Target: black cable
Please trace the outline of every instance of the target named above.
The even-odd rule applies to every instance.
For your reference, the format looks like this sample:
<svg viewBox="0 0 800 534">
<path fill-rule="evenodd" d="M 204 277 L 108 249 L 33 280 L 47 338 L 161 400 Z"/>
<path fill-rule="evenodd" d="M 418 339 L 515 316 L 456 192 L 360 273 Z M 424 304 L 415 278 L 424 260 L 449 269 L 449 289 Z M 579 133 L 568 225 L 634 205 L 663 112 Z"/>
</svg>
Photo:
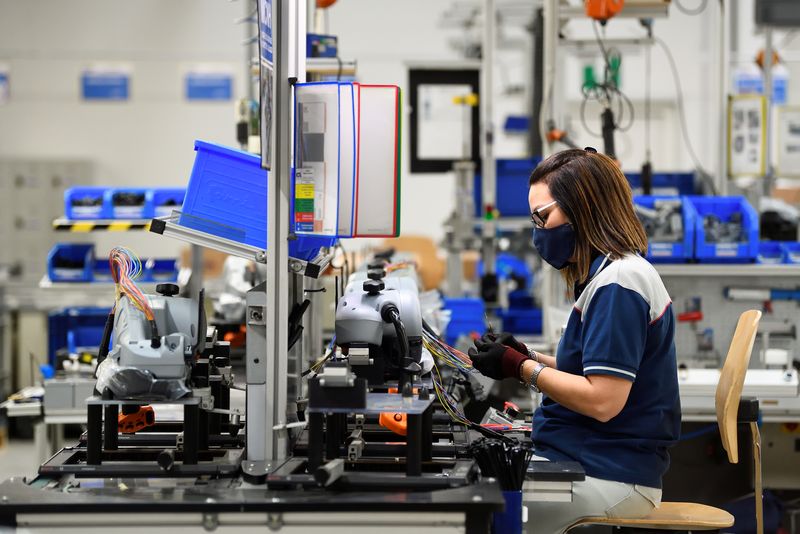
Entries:
<svg viewBox="0 0 800 534">
<path fill-rule="evenodd" d="M 708 0 L 701 0 L 697 7 L 691 9 L 687 8 L 682 4 L 682 0 L 673 0 L 673 4 L 675 5 L 678 10 L 685 14 L 690 16 L 694 16 L 698 15 L 704 11 L 708 4 Z"/>
<path fill-rule="evenodd" d="M 616 117 L 614 121 L 614 128 L 623 132 L 630 130 L 635 120 L 635 109 L 631 100 L 616 84 L 612 76 L 611 58 L 617 58 L 621 67 L 621 56 L 615 48 L 607 49 L 600 35 L 596 20 L 592 27 L 601 53 L 604 65 L 603 70 L 603 83 L 595 83 L 594 87 L 584 87 L 582 91 L 583 97 L 580 107 L 580 117 L 583 128 L 593 137 L 603 137 L 603 132 L 594 132 L 588 125 L 586 118 L 586 106 L 589 101 L 595 100 L 605 108 L 611 109 L 616 105 Z M 629 116 L 626 123 L 626 109 Z"/>
<path fill-rule="evenodd" d="M 151 348 L 158 348 L 161 346 L 161 342 L 160 337 L 155 319 L 149 321 L 150 325 L 151 333 Z"/>
<path fill-rule="evenodd" d="M 401 362 L 401 367 L 405 367 L 407 361 L 410 357 L 410 353 L 409 342 L 404 325 L 400 317 L 399 310 L 393 305 L 385 307 L 389 309 L 385 312 L 389 320 L 394 327 L 400 350 Z"/>
<path fill-rule="evenodd" d="M 113 309 L 107 316 L 102 335 L 98 351 L 97 362 L 98 365 L 106 359 L 110 349 L 109 345 L 113 328 L 115 314 Z"/>
<path fill-rule="evenodd" d="M 325 287 L 320 287 L 322 288 L 312 289 L 304 289 L 304 293 L 323 293 L 327 291 Z"/>
</svg>

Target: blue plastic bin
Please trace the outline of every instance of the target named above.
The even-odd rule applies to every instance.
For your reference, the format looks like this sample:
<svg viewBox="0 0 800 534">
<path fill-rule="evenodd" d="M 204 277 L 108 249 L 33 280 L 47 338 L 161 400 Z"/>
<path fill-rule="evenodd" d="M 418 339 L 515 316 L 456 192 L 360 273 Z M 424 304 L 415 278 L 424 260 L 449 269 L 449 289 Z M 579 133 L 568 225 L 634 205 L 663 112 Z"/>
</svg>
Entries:
<svg viewBox="0 0 800 534">
<path fill-rule="evenodd" d="M 785 255 L 786 251 L 782 243 L 774 241 L 761 241 L 759 244 L 758 263 L 763 264 L 780 264 L 784 263 Z"/>
<path fill-rule="evenodd" d="M 267 202 L 267 171 L 262 169 L 260 156 L 220 145 L 197 140 L 195 144 L 196 156 L 179 221 L 181 225 L 260 248 L 266 248 Z M 299 236 L 289 242 L 289 256 L 305 260 L 311 260 L 318 254 L 320 247 L 331 247 L 336 241 L 336 237 Z"/>
<path fill-rule="evenodd" d="M 784 251 L 784 263 L 791 264 L 800 264 L 800 242 L 783 242 L 782 247 Z"/>
<path fill-rule="evenodd" d="M 151 217 L 163 217 L 171 215 L 174 210 L 181 211 L 186 192 L 186 188 L 161 188 L 153 190 L 152 201 L 153 212 Z"/>
<path fill-rule="evenodd" d="M 89 282 L 93 279 L 94 257 L 94 244 L 86 244 L 60 243 L 53 246 L 48 254 L 47 263 L 47 270 L 48 276 L 52 282 Z"/>
<path fill-rule="evenodd" d="M 156 259 L 152 258 L 144 261 L 144 272 L 142 278 L 142 282 L 154 282 L 158 283 L 165 282 L 173 282 L 177 280 L 178 272 L 178 260 L 174 258 L 170 258 Z"/>
<path fill-rule="evenodd" d="M 104 201 L 107 187 L 72 187 L 64 191 L 64 211 L 66 219 L 77 220 L 93 220 L 105 218 L 105 208 Z"/>
<path fill-rule="evenodd" d="M 664 196 L 675 196 L 692 195 L 696 194 L 695 187 L 694 173 L 690 172 L 675 172 L 673 173 L 654 173 L 652 179 L 652 194 Z M 624 172 L 634 194 L 642 195 L 641 174 L 638 172 Z"/>
<path fill-rule="evenodd" d="M 445 339 L 448 344 L 454 344 L 459 337 L 463 335 L 469 335 L 474 332 L 481 335 L 486 331 L 485 316 L 485 306 L 483 300 L 476 298 L 444 298 L 443 308 L 452 311 L 451 320 L 447 327 L 445 334 Z"/>
<path fill-rule="evenodd" d="M 502 252 L 497 255 L 495 263 L 495 271 L 499 278 L 503 280 L 508 280 L 514 277 L 524 280 L 524 285 L 521 289 L 532 287 L 533 283 L 533 274 L 530 268 L 524 260 L 509 253 Z M 478 276 L 482 277 L 484 273 L 484 268 L 483 261 L 479 260 L 476 268 Z"/>
<path fill-rule="evenodd" d="M 497 315 L 502 321 L 503 327 L 503 331 L 515 334 L 542 334 L 542 310 L 535 308 L 510 308 L 503 310 L 498 310 Z"/>
<path fill-rule="evenodd" d="M 697 216 L 695 228 L 695 259 L 701 262 L 716 263 L 748 263 L 756 261 L 759 251 L 759 221 L 757 213 L 743 196 L 720 197 L 711 197 L 691 196 L 687 197 L 697 212 Z M 703 225 L 703 216 L 714 213 L 723 222 L 729 221 L 734 213 L 742 213 L 742 221 L 744 237 L 744 241 L 737 243 L 707 243 Z"/>
<path fill-rule="evenodd" d="M 695 230 L 697 214 L 692 204 L 683 197 L 669 196 L 648 196 L 642 195 L 634 197 L 634 203 L 652 210 L 658 200 L 675 200 L 680 199 L 682 203 L 682 215 L 684 235 L 681 242 L 669 242 L 649 241 L 647 259 L 653 263 L 678 263 L 690 261 L 694 255 L 694 248 Z"/>
<path fill-rule="evenodd" d="M 113 280 L 109 263 L 108 258 L 97 258 L 93 260 L 92 278 L 92 282 L 99 283 L 112 283 Z"/>
<path fill-rule="evenodd" d="M 522 517 L 522 491 L 512 490 L 502 492 L 505 502 L 504 512 L 496 512 L 493 515 L 492 528 L 492 534 L 522 534 L 523 530 Z M 531 520 L 535 521 L 535 517 Z"/>
<path fill-rule="evenodd" d="M 94 307 L 71 307 L 52 312 L 48 315 L 48 360 L 51 365 L 56 366 L 56 352 L 65 347 L 73 352 L 80 347 L 97 347 L 100 343 L 106 319 L 110 311 L 110 308 Z"/>
<path fill-rule="evenodd" d="M 528 184 L 531 173 L 541 160 L 539 157 L 531 159 L 497 159 L 496 164 L 496 201 L 495 206 L 501 217 L 518 217 L 530 215 L 530 208 L 528 204 Z M 473 194 L 477 217 L 481 216 L 483 203 L 481 186 L 482 180 L 481 175 L 476 173 L 473 186 Z"/>
<path fill-rule="evenodd" d="M 215 235 L 261 248 L 266 248 L 267 192 L 267 171 L 261 168 L 261 157 L 239 150 L 198 140 L 195 144 L 196 156 L 183 205 L 180 224 Z"/>
<path fill-rule="evenodd" d="M 110 219 L 143 219 L 152 218 L 152 205 L 153 193 L 152 189 L 129 187 L 127 188 L 116 188 L 108 189 L 105 194 L 105 218 Z"/>
</svg>

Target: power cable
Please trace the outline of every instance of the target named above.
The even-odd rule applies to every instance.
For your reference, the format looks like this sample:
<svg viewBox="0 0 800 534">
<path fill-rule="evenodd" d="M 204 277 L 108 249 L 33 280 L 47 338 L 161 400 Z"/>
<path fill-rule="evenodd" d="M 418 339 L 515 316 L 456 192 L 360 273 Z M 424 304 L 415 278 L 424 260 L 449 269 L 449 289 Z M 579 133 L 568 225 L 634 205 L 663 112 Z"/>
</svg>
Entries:
<svg viewBox="0 0 800 534">
<path fill-rule="evenodd" d="M 618 60 L 617 73 L 621 62 L 621 56 L 615 48 L 607 49 L 599 32 L 596 20 L 592 26 L 602 57 L 604 65 L 603 70 L 603 82 L 582 87 L 583 99 L 580 106 L 580 117 L 583 128 L 592 136 L 601 137 L 603 133 L 597 133 L 590 128 L 586 119 L 586 107 L 589 101 L 595 100 L 605 108 L 612 109 L 615 115 L 614 128 L 623 132 L 630 130 L 634 122 L 635 116 L 635 111 L 632 100 L 620 90 L 615 81 L 613 75 L 615 70 L 612 66 L 612 59 Z M 628 115 L 626 119 L 626 110 Z"/>
<path fill-rule="evenodd" d="M 683 89 L 675 60 L 667 44 L 659 37 L 653 36 L 654 41 L 662 48 L 668 60 L 676 90 L 676 105 L 677 103 L 682 136 L 683 141 L 697 171 L 701 174 L 701 178 L 709 185 L 714 195 L 718 194 L 716 187 L 708 172 L 704 169 L 694 150 L 689 136 L 685 113 Z"/>
</svg>

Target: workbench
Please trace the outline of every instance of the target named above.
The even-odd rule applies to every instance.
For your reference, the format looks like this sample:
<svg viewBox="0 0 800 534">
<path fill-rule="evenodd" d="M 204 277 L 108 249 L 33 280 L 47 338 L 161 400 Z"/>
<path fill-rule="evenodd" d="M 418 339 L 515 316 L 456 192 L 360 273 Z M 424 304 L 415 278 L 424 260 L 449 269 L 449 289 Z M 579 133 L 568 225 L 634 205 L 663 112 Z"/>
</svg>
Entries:
<svg viewBox="0 0 800 534">
<path fill-rule="evenodd" d="M 237 479 L 201 482 L 185 479 L 83 479 L 80 488 L 44 490 L 16 478 L 0 483 L 0 526 L 26 527 L 28 532 L 78 531 L 87 532 L 87 528 L 114 529 L 115 533 L 139 532 L 148 527 L 202 527 L 208 530 L 230 531 L 237 527 L 267 527 L 284 532 L 337 532 L 374 532 L 379 528 L 383 534 L 421 528 L 426 532 L 464 532 L 468 534 L 489 532 L 492 513 L 503 509 L 504 503 L 502 493 L 496 484 L 486 482 L 458 488 L 425 492 L 391 492 L 271 491 L 262 486 L 251 486 Z M 36 483 L 41 486 L 54 482 L 41 480 Z"/>
</svg>

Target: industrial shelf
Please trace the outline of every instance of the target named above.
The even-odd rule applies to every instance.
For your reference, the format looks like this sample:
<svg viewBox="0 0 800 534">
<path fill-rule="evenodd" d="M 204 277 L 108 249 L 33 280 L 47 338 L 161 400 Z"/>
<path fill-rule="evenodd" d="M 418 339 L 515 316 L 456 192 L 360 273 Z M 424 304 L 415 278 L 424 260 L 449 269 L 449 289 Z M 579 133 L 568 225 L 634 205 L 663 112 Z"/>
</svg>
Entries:
<svg viewBox="0 0 800 534">
<path fill-rule="evenodd" d="M 672 264 L 654 264 L 657 270 L 661 276 L 666 277 L 779 277 L 783 276 L 790 277 L 800 276 L 800 264 Z"/>
<path fill-rule="evenodd" d="M 132 231 L 145 231 L 149 230 L 151 221 L 147 219 L 126 220 L 116 219 L 76 220 L 60 218 L 53 221 L 52 226 L 54 231 L 61 231 L 79 233 L 85 233 L 97 231 L 119 232 Z"/>
<path fill-rule="evenodd" d="M 643 1 L 626 3 L 625 8 L 615 16 L 618 18 L 630 18 L 635 19 L 658 18 L 666 18 L 669 13 L 669 3 L 661 0 L 650 0 L 652 1 L 641 0 Z M 580 5 L 560 6 L 558 10 L 559 15 L 562 20 L 587 19 L 586 11 L 582 2 Z"/>
<path fill-rule="evenodd" d="M 170 237 L 192 244 L 212 249 L 231 255 L 260 263 L 266 263 L 266 250 L 181 225 L 178 221 L 181 214 L 175 211 L 172 215 L 153 219 L 150 225 L 151 232 Z M 289 271 L 316 279 L 329 266 L 334 254 L 320 252 L 315 258 L 309 261 L 289 257 Z"/>
<path fill-rule="evenodd" d="M 90 282 L 55 282 L 51 280 L 45 274 L 39 282 L 37 286 L 41 289 L 52 289 L 68 291 L 93 292 L 113 295 L 114 287 L 114 283 L 110 281 Z M 136 284 L 141 288 L 145 288 L 154 289 L 157 284 L 156 282 L 142 282 L 140 281 Z"/>
</svg>

